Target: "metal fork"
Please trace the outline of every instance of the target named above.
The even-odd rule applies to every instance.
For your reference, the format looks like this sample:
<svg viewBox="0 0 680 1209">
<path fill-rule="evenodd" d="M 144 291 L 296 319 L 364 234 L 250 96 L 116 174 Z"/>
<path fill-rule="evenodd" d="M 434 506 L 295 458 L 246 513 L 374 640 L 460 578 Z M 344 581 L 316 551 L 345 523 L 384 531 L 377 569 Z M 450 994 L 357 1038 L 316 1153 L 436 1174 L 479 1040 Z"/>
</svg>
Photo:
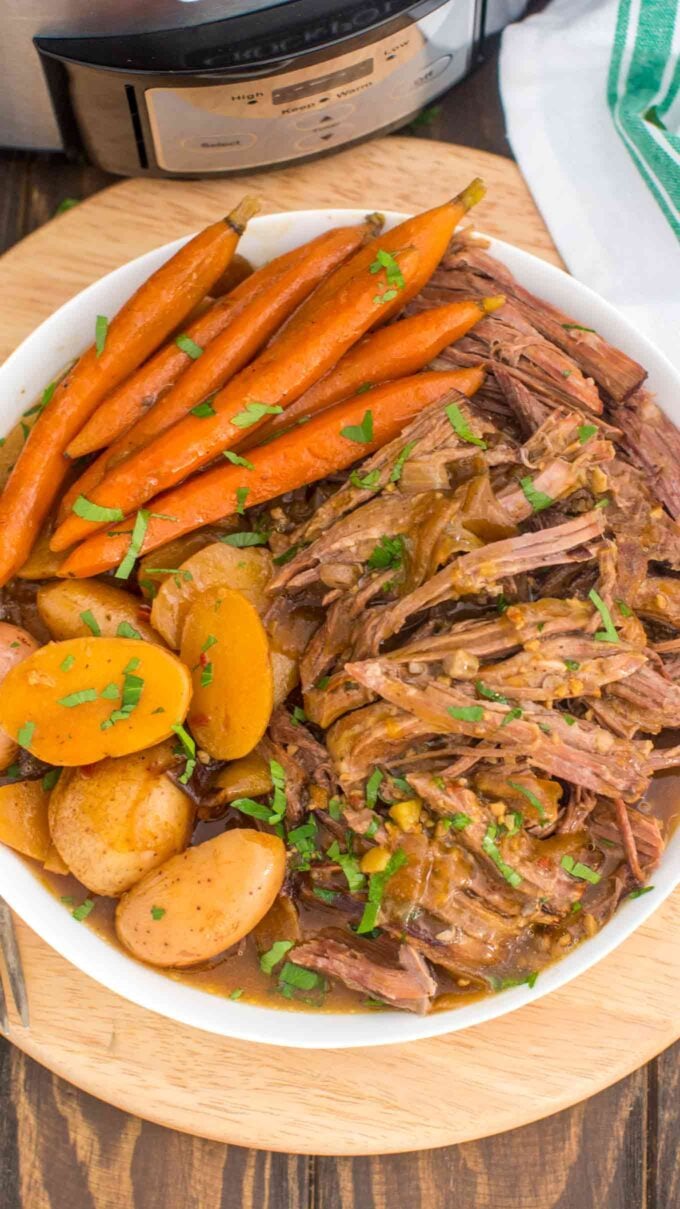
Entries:
<svg viewBox="0 0 680 1209">
<path fill-rule="evenodd" d="M 3 958 L 9 985 L 23 1027 L 29 1027 L 29 1013 L 26 987 L 20 955 L 10 909 L 4 900 L 0 897 L 0 952 Z M 0 1032 L 8 1035 L 10 1031 L 6 998 L 1 976 L 0 978 Z"/>
</svg>

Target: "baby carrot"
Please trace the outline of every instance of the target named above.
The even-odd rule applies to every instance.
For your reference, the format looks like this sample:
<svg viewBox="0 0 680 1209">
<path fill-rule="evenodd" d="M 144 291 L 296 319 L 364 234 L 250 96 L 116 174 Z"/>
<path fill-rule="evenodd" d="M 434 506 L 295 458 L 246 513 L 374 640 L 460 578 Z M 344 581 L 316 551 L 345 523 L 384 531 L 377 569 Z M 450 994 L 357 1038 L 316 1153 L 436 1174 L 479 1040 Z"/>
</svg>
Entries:
<svg viewBox="0 0 680 1209">
<path fill-rule="evenodd" d="M 375 274 L 365 271 L 355 276 L 314 312 L 306 325 L 288 325 L 286 332 L 214 397 L 113 469 L 85 501 L 90 505 L 75 512 L 54 532 L 50 548 L 59 552 L 87 536 L 100 522 L 92 518 L 92 503 L 127 515 L 160 491 L 169 488 L 233 445 L 246 428 L 253 430 L 267 415 L 279 413 L 320 378 L 375 321 L 375 316 L 394 287 L 389 286 L 385 270 Z M 421 254 L 408 247 L 399 256 L 399 270 L 404 287 L 418 270 Z"/>
<path fill-rule="evenodd" d="M 263 425 L 255 435 L 236 445 L 239 450 L 247 450 L 303 417 L 311 416 L 340 400 L 385 381 L 391 381 L 415 373 L 429 363 L 444 348 L 459 339 L 485 315 L 499 308 L 506 299 L 500 296 L 459 301 L 416 314 L 370 334 L 348 351 L 333 369 L 300 397 L 282 414 L 274 417 Z"/>
<path fill-rule="evenodd" d="M 340 261 L 354 250 L 374 227 L 373 222 L 353 226 L 334 228 L 264 266 L 233 291 L 230 297 L 232 308 L 228 323 L 200 357 L 196 358 L 172 389 L 167 393 L 99 457 L 67 491 L 60 504 L 59 523 L 70 517 L 72 505 L 80 494 L 89 499 L 96 487 L 114 467 L 174 424 L 245 365 L 299 303 Z"/>
<path fill-rule="evenodd" d="M 439 398 L 447 398 L 460 380 L 458 371 L 423 373 L 378 386 L 371 393 L 369 401 L 364 393 L 345 400 L 314 417 L 309 423 L 285 433 L 275 440 L 249 452 L 250 468 L 225 463 L 154 499 L 147 510 L 139 511 L 134 526 L 138 534 L 131 553 L 137 556 L 208 523 L 269 500 L 351 465 L 393 439 L 414 416 Z M 118 565 L 131 550 L 133 524 L 129 519 L 122 527 L 117 524 L 114 531 L 95 534 L 70 553 L 59 569 L 60 576 L 81 577 L 93 576 Z"/>
<path fill-rule="evenodd" d="M 97 317 L 94 342 L 59 386 L 34 425 L 13 470 L 0 501 L 0 585 L 6 582 L 14 571 L 24 563 L 69 467 L 64 451 L 104 396 L 138 367 L 185 318 L 225 270 L 249 218 L 257 211 L 257 202 L 246 198 L 227 218 L 216 223 L 194 237 L 148 279 L 124 305 L 110 323 L 102 316 Z"/>
<path fill-rule="evenodd" d="M 331 275 L 312 298 L 295 314 L 291 325 L 296 327 L 306 322 L 315 307 L 333 296 L 352 276 L 369 268 L 376 273 L 381 266 L 381 260 L 391 260 L 406 246 L 414 247 L 420 254 L 419 269 L 405 288 L 397 291 L 395 297 L 383 307 L 376 321 L 384 323 L 418 293 L 428 280 L 447 249 L 456 226 L 468 211 L 484 197 L 486 189 L 481 178 L 475 178 L 460 194 L 440 206 L 407 219 L 368 244 Z"/>
<path fill-rule="evenodd" d="M 259 342 L 264 343 L 280 323 L 323 277 L 354 252 L 369 235 L 375 233 L 375 222 L 368 220 L 361 224 L 333 229 L 271 261 L 245 279 L 188 328 L 185 334 L 197 348 L 192 350 L 194 359 L 174 341 L 161 350 L 101 403 L 97 410 L 67 448 L 69 456 L 76 457 L 109 445 L 141 417 L 143 440 L 134 440 L 130 448 L 146 443 L 148 439 L 186 413 L 190 407 L 222 384 L 218 379 L 212 386 L 208 366 L 224 360 L 224 351 L 232 348 L 231 328 L 243 314 L 245 307 L 257 304 L 254 313 L 249 310 L 248 330 L 251 314 L 254 321 L 251 352 L 246 351 L 248 360 L 256 350 L 261 327 L 265 330 Z M 159 419 L 158 428 L 153 423 L 145 429 L 145 421 L 162 388 L 173 385 L 178 380 L 191 388 L 195 397 L 184 407 L 173 408 L 166 393 L 162 401 L 167 419 L 163 424 L 158 404 L 151 413 Z M 280 298 L 275 291 L 284 291 L 294 269 L 299 271 L 300 296 L 292 295 L 288 310 L 285 298 Z M 235 354 L 236 369 L 245 363 Z M 225 375 L 236 372 L 226 366 Z"/>
</svg>

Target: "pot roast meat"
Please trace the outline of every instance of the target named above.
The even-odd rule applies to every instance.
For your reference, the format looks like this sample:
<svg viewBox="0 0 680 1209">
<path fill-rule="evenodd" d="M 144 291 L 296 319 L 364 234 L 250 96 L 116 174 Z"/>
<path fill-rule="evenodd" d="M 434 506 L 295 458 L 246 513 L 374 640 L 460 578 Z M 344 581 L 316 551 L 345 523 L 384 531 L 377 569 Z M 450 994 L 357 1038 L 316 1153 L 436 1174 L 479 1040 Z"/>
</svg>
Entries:
<svg viewBox="0 0 680 1209">
<path fill-rule="evenodd" d="M 339 980 L 352 989 L 395 1007 L 419 1013 L 428 1012 L 437 985 L 428 968 L 426 961 L 406 944 L 400 945 L 398 955 L 399 967 L 383 965 L 373 958 L 367 947 L 321 935 L 295 946 L 288 956 L 295 964 Z"/>
</svg>

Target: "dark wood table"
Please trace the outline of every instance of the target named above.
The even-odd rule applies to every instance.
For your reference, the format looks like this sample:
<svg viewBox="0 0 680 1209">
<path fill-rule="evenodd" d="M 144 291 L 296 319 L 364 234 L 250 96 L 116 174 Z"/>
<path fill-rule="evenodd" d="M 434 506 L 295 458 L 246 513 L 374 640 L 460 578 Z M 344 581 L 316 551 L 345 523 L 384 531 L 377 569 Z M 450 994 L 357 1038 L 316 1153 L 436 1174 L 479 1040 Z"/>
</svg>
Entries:
<svg viewBox="0 0 680 1209">
<path fill-rule="evenodd" d="M 676 1209 L 680 1202 L 680 1168 L 676 1157 L 680 1140 L 680 1044 L 595 1098 L 534 1125 L 485 1140 L 431 1152 L 356 1159 L 310 1158 L 244 1150 L 186 1136 L 140 1121 L 81 1092 L 45 1070 L 0 1038 L 0 1209 L 212 1209 Z M 93 167 L 67 163 L 61 155 L 0 152 L 0 251 L 49 219 L 63 198 L 84 198 L 115 179 Z M 496 82 L 496 47 L 485 62 L 415 126 L 414 137 L 434 137 L 510 156 Z"/>
</svg>

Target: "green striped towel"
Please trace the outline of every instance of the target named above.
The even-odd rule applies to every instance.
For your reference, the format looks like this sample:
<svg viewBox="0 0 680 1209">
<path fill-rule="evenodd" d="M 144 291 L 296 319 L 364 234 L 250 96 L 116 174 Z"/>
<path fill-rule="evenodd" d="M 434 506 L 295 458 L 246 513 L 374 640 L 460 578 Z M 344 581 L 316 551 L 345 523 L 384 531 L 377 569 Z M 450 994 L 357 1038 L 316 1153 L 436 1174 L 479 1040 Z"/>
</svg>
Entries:
<svg viewBox="0 0 680 1209">
<path fill-rule="evenodd" d="M 680 5 L 677 0 L 620 0 L 608 82 L 607 98 L 615 126 L 636 166 L 675 232 L 680 238 Z"/>
</svg>

